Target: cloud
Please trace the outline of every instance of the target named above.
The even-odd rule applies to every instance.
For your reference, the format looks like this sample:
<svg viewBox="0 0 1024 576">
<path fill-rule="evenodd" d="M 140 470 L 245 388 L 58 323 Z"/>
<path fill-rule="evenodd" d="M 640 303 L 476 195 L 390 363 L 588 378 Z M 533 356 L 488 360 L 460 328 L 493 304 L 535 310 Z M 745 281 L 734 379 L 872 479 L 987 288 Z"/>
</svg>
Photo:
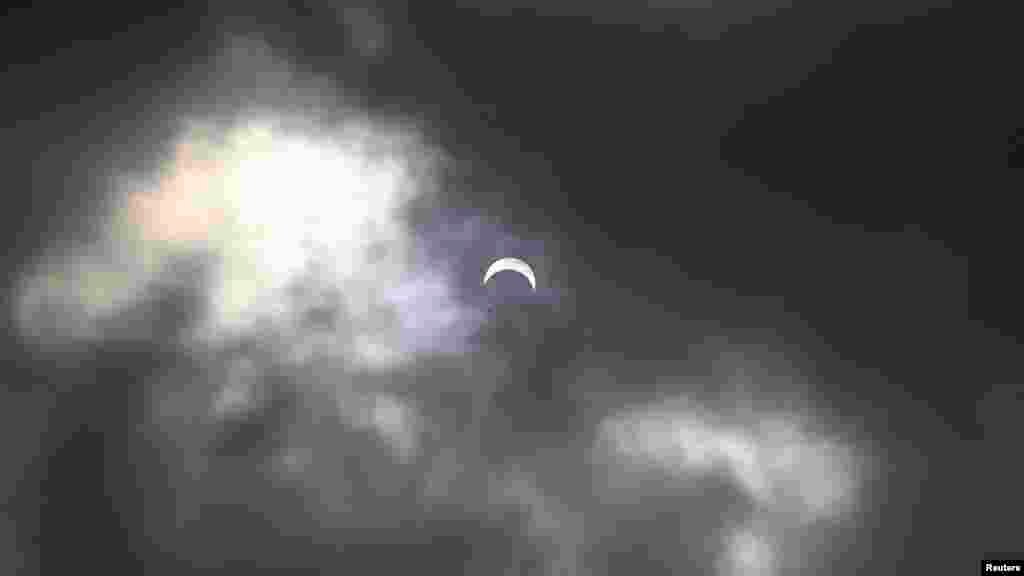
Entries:
<svg viewBox="0 0 1024 576">
<path fill-rule="evenodd" d="M 625 410 L 608 417 L 602 424 L 602 431 L 598 446 L 609 451 L 619 467 L 632 468 L 654 466 L 676 478 L 683 487 L 708 478 L 721 478 L 736 487 L 754 507 L 746 520 L 730 530 L 722 548 L 720 570 L 729 575 L 778 575 L 776 561 L 800 541 L 792 535 L 819 522 L 840 519 L 849 513 L 857 499 L 859 459 L 851 446 L 814 435 L 803 428 L 800 414 L 781 414 L 761 409 L 739 414 L 703 407 L 685 396 L 649 406 Z M 639 485 L 626 483 L 615 490 L 640 490 Z"/>
<path fill-rule="evenodd" d="M 455 350 L 472 329 L 473 313 L 453 300 L 449 279 L 427 262 L 416 261 L 411 228 L 403 218 L 409 204 L 432 192 L 434 184 L 421 169 L 433 153 L 414 131 L 391 120 L 376 121 L 361 113 L 345 110 L 333 123 L 325 122 L 323 104 L 330 93 L 318 82 L 299 81 L 287 66 L 251 40 L 232 40 L 225 51 L 232 73 L 218 80 L 218 93 L 246 92 L 247 105 L 225 116 L 186 118 L 167 161 L 155 175 L 120 175 L 121 189 L 105 222 L 103 239 L 44 262 L 35 277 L 26 280 L 22 308 L 25 333 L 41 332 L 42 308 L 58 306 L 75 311 L 57 315 L 73 322 L 72 329 L 50 331 L 79 337 L 95 331 L 102 318 L 114 316 L 143 299 L 172 259 L 190 254 L 205 259 L 205 317 L 197 328 L 199 337 L 207 341 L 230 339 L 253 329 L 258 324 L 283 326 L 300 313 L 291 299 L 298 284 L 305 282 L 313 300 L 317 290 L 333 290 L 341 296 L 345 321 L 337 324 L 332 353 L 348 355 L 353 363 L 370 368 L 399 365 L 430 348 Z"/>
<path fill-rule="evenodd" d="M 336 11 L 348 34 L 350 43 L 360 56 L 367 57 L 377 57 L 389 55 L 393 41 L 393 33 L 391 25 L 381 17 L 379 9 L 375 10 L 371 3 L 364 3 L 347 1 L 341 2 L 331 2 L 332 8 Z"/>
<path fill-rule="evenodd" d="M 303 77 L 257 41 L 229 41 L 195 114 L 186 114 L 163 165 L 152 174 L 116 174 L 117 187 L 99 239 L 52 251 L 23 281 L 19 308 L 22 334 L 40 344 L 63 346 L 107 338 L 111 321 L 144 311 L 129 338 L 152 339 L 153 296 L 171 284 L 192 284 L 198 293 L 196 320 L 187 335 L 190 348 L 203 351 L 198 374 L 145 380 L 155 398 L 154 425 L 182 459 L 177 498 L 202 503 L 218 471 L 236 465 L 208 454 L 204 443 L 230 432 L 224 421 L 234 418 L 260 422 L 270 433 L 248 440 L 266 449 L 266 475 L 302 494 L 311 533 L 328 526 L 374 524 L 387 514 L 411 514 L 438 499 L 465 510 L 517 509 L 520 517 L 505 527 L 539 551 L 550 574 L 585 574 L 607 542 L 594 525 L 624 521 L 624 510 L 604 500 L 613 491 L 629 504 L 649 496 L 651 484 L 635 481 L 653 467 L 669 479 L 670 489 L 722 479 L 734 489 L 723 498 L 701 496 L 713 515 L 684 514 L 692 501 L 673 493 L 661 508 L 679 513 L 693 534 L 720 536 L 722 574 L 778 574 L 779 559 L 800 547 L 800 532 L 820 521 L 842 518 L 857 495 L 858 459 L 848 444 L 809 431 L 805 410 L 780 411 L 775 406 L 801 394 L 794 374 L 744 373 L 734 395 L 725 394 L 718 372 L 740 374 L 750 363 L 727 353 L 708 371 L 702 359 L 653 363 L 627 356 L 667 338 L 662 331 L 624 330 L 622 320 L 640 309 L 639 297 L 601 303 L 613 313 L 586 321 L 617 354 L 578 354 L 580 333 L 545 329 L 571 317 L 573 292 L 559 273 L 558 248 L 550 238 L 525 237 L 484 216 L 446 207 L 434 169 L 444 155 L 430 146 L 412 121 L 378 117 L 349 106 L 326 81 Z M 568 392 L 561 416 L 580 425 L 548 436 L 527 456 L 505 454 L 505 446 L 538 437 L 527 433 L 557 403 L 520 393 L 521 407 L 495 401 L 500 392 L 542 385 Z M 538 271 L 539 290 L 526 296 L 481 290 L 481 274 L 493 257 L 524 257 Z M 526 328 L 513 346 L 491 336 L 505 324 Z M 722 510 L 738 503 L 749 515 L 722 529 Z M 268 334 L 269 348 L 233 350 L 234 342 Z M 226 491 L 245 499 L 244 484 L 266 481 L 258 475 L 239 479 Z M 612 471 L 591 467 L 585 453 L 591 445 Z M 694 329 L 679 321 L 669 338 Z M 201 267 L 182 269 L 182 258 L 202 261 Z M 412 207 L 425 208 L 426 217 L 412 221 Z M 627 480 L 612 487 L 614 474 Z M 692 374 L 675 380 L 673 371 Z"/>
</svg>

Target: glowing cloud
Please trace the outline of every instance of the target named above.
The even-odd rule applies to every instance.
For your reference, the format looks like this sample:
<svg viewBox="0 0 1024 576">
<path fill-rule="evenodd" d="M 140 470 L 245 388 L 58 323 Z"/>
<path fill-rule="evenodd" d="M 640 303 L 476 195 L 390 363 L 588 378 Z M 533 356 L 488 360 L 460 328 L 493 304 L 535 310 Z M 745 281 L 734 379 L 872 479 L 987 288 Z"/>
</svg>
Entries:
<svg viewBox="0 0 1024 576">
<path fill-rule="evenodd" d="M 202 341 L 220 340 L 243 334 L 261 324 L 293 327 L 302 306 L 313 306 L 329 292 L 339 295 L 343 321 L 337 324 L 329 352 L 371 369 L 402 364 L 421 352 L 459 349 L 453 330 L 472 314 L 455 303 L 448 278 L 413 256 L 413 239 L 402 215 L 407 204 L 432 186 L 411 168 L 425 148 L 409 144 L 410 136 L 383 129 L 375 131 L 362 119 L 331 132 L 303 133 L 268 119 L 241 119 L 221 130 L 193 125 L 180 137 L 171 160 L 148 187 L 124 190 L 107 225 L 105 241 L 49 273 L 48 286 L 62 285 L 68 299 L 82 311 L 84 325 L 113 314 L 138 300 L 174 255 L 195 254 L 207 258 L 206 315 L 196 334 Z M 305 300 L 296 301 L 296 288 L 306 288 Z"/>
</svg>

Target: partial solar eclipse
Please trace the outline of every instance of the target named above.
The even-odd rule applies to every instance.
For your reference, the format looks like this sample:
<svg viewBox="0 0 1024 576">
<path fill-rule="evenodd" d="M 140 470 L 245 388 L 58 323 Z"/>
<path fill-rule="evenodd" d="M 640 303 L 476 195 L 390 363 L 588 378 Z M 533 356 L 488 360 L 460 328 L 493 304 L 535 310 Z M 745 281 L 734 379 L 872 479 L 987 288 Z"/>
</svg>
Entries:
<svg viewBox="0 0 1024 576">
<path fill-rule="evenodd" d="M 518 258 L 501 258 L 493 262 L 488 268 L 483 278 L 482 285 L 486 284 L 493 276 L 499 272 L 506 271 L 512 271 L 523 275 L 530 283 L 532 290 L 536 291 L 536 280 L 534 272 L 530 265 Z"/>
</svg>

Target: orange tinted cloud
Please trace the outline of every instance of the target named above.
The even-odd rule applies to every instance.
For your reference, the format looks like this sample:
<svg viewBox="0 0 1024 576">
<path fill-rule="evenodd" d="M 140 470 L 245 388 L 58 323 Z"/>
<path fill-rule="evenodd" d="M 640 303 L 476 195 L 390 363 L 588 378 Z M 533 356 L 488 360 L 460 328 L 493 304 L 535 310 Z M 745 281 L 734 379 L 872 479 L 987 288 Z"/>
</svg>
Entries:
<svg viewBox="0 0 1024 576">
<path fill-rule="evenodd" d="M 212 202 L 212 188 L 223 169 L 216 161 L 199 157 L 194 144 L 183 142 L 177 146 L 172 168 L 168 174 L 162 177 L 154 190 L 134 193 L 129 197 L 129 209 L 134 221 L 139 224 L 148 239 L 175 244 L 191 244 L 205 240 L 214 228 L 224 220 L 224 211 Z"/>
</svg>

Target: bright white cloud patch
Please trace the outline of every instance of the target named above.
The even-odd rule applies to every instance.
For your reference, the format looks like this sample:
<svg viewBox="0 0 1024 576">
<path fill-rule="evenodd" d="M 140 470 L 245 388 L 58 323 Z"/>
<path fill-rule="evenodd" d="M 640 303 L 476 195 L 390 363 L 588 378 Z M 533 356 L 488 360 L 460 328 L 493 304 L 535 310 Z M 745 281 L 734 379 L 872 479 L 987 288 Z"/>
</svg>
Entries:
<svg viewBox="0 0 1024 576">
<path fill-rule="evenodd" d="M 222 129 L 192 127 L 181 136 L 167 165 L 145 185 L 124 189 L 108 221 L 104 241 L 46 269 L 29 291 L 38 302 L 26 302 L 28 326 L 40 322 L 38 296 L 48 287 L 53 294 L 44 299 L 51 307 L 57 295 L 74 313 L 78 332 L 138 300 L 171 256 L 198 252 L 209 257 L 210 275 L 205 295 L 206 315 L 197 334 L 205 341 L 222 339 L 248 332 L 261 323 L 283 328 L 303 312 L 296 305 L 313 305 L 332 294 L 341 299 L 341 315 L 327 351 L 369 369 L 401 365 L 423 350 L 459 347 L 446 336 L 471 315 L 451 297 L 448 280 L 416 259 L 410 232 L 402 214 L 408 203 L 430 187 L 412 167 L 425 152 L 406 134 L 372 127 L 366 120 L 355 120 L 334 130 L 303 133 L 268 119 L 244 119 Z M 296 286 L 304 286 L 308 292 L 302 302 L 295 301 Z M 300 347 L 301 337 L 291 342 Z"/>
</svg>

